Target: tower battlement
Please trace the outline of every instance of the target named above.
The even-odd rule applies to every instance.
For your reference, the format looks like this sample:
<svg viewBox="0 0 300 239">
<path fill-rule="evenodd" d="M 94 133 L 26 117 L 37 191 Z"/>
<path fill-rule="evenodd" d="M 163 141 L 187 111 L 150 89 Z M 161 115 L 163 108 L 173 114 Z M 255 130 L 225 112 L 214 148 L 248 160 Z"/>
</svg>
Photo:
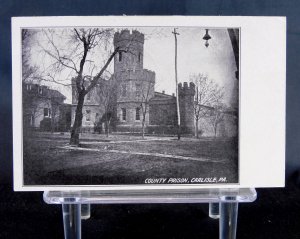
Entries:
<svg viewBox="0 0 300 239">
<path fill-rule="evenodd" d="M 114 44 L 115 50 L 117 47 L 124 50 L 124 52 L 119 52 L 114 59 L 114 71 L 117 72 L 131 70 L 135 71 L 143 69 L 143 63 L 144 41 L 144 34 L 134 30 L 131 32 L 128 30 L 123 30 L 120 32 L 116 32 L 114 36 Z"/>
<path fill-rule="evenodd" d="M 143 44 L 144 42 L 144 34 L 143 34 L 136 30 L 133 30 L 131 33 L 130 31 L 126 29 L 127 30 L 123 30 L 120 32 L 116 32 L 114 36 L 114 43 L 115 45 L 123 41 L 135 41 Z"/>
<path fill-rule="evenodd" d="M 189 82 L 184 82 L 182 86 L 182 83 L 179 83 L 178 86 L 178 91 L 180 95 L 194 95 L 195 93 L 195 84 L 193 82 L 187 83 Z"/>
</svg>

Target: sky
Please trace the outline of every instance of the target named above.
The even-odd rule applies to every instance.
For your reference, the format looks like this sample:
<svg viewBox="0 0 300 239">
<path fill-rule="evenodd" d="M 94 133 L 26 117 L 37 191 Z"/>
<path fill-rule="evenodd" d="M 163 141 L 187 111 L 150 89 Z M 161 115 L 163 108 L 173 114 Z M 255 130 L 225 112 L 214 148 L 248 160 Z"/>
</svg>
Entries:
<svg viewBox="0 0 300 239">
<path fill-rule="evenodd" d="M 180 34 L 177 37 L 178 56 L 177 60 L 178 74 L 178 82 L 189 82 L 190 75 L 202 73 L 206 75 L 220 86 L 225 88 L 225 97 L 224 102 L 229 105 L 233 88 L 236 81 L 235 76 L 236 66 L 233 51 L 227 29 L 209 29 L 209 34 L 211 38 L 209 41 L 209 46 L 205 48 L 205 41 L 202 39 L 205 33 L 205 29 L 198 27 L 180 27 L 175 30 Z M 137 30 L 145 35 L 144 52 L 144 68 L 155 72 L 156 78 L 155 90 L 160 92 L 164 91 L 168 94 L 175 93 L 175 40 L 172 32 L 175 28 L 165 27 L 145 27 L 141 28 L 127 28 L 130 30 Z M 41 66 L 44 70 L 53 62 L 48 55 L 43 52 L 42 48 L 46 49 L 50 46 L 44 34 L 40 33 L 35 36 L 31 51 L 31 64 Z M 108 55 L 109 50 L 112 51 L 112 40 L 108 47 L 106 43 L 99 47 L 89 58 L 96 65 L 95 72 L 100 69 Z M 52 29 L 56 33 L 53 40 L 62 51 L 69 50 L 70 43 L 66 36 L 69 32 L 64 29 Z M 66 87 L 48 82 L 43 83 L 48 85 L 52 88 L 60 90 L 66 97 L 66 103 L 71 103 L 71 92 L 70 87 Z M 69 83 L 73 73 L 68 69 L 55 76 L 61 79 L 64 79 L 63 83 Z M 113 72 L 113 63 L 112 61 L 108 71 Z M 123 29 L 116 28 L 116 32 Z"/>
</svg>

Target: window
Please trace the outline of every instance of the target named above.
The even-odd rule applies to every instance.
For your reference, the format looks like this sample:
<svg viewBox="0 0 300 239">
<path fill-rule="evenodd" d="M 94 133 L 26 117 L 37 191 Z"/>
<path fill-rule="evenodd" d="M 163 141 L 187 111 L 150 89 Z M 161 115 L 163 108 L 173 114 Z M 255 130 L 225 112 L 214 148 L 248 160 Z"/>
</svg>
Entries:
<svg viewBox="0 0 300 239">
<path fill-rule="evenodd" d="M 123 121 L 126 121 L 126 109 L 125 108 L 121 108 L 122 118 Z"/>
<path fill-rule="evenodd" d="M 136 97 L 140 97 L 141 95 L 141 84 L 140 83 L 136 83 L 135 87 L 136 85 Z"/>
<path fill-rule="evenodd" d="M 122 97 L 125 97 L 127 93 L 127 88 L 125 84 L 124 83 L 121 87 L 121 93 Z"/>
<path fill-rule="evenodd" d="M 51 117 L 51 109 L 49 108 L 44 108 L 44 117 Z"/>
<path fill-rule="evenodd" d="M 42 87 L 38 87 L 38 93 L 41 94 L 43 93 L 43 91 Z"/>
<path fill-rule="evenodd" d="M 138 58 L 138 62 L 141 62 L 142 56 L 142 55 L 139 51 Z"/>
<path fill-rule="evenodd" d="M 91 112 L 90 110 L 86 110 L 86 121 L 91 121 L 91 120 L 90 116 Z"/>
<path fill-rule="evenodd" d="M 32 85 L 28 84 L 27 83 L 26 88 L 28 91 L 31 90 L 31 86 Z"/>
<path fill-rule="evenodd" d="M 87 94 L 87 99 L 86 97 L 87 101 L 89 101 L 91 100 L 91 92 L 90 92 L 88 93 Z"/>
<path fill-rule="evenodd" d="M 123 61 L 122 60 L 122 52 L 119 52 L 119 56 L 118 59 L 119 57 L 119 62 Z"/>
<path fill-rule="evenodd" d="M 140 109 L 138 106 L 136 109 L 136 120 L 139 121 L 140 119 Z"/>
</svg>

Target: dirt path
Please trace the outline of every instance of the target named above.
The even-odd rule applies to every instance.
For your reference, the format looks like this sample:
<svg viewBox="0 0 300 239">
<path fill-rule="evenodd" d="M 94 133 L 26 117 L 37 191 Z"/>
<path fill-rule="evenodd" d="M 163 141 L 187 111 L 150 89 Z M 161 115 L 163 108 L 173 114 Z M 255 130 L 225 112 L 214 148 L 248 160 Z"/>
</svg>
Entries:
<svg viewBox="0 0 300 239">
<path fill-rule="evenodd" d="M 215 159 L 200 157 L 202 158 L 190 157 L 175 155 L 167 154 L 153 153 L 133 152 L 124 151 L 118 150 L 109 150 L 103 149 L 105 150 L 99 149 L 85 148 L 69 146 L 62 146 L 57 148 L 68 150 L 83 151 L 97 152 L 112 153 L 113 153 L 137 155 L 142 155 L 155 157 L 166 158 L 178 159 L 196 161 L 205 162 L 224 163 L 228 160 L 225 159 Z"/>
</svg>

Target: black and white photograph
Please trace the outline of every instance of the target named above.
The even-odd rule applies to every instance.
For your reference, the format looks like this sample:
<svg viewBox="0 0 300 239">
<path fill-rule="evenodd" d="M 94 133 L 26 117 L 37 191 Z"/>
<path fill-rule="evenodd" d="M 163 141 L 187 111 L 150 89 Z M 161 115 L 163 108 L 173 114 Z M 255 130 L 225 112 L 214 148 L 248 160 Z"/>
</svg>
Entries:
<svg viewBox="0 0 300 239">
<path fill-rule="evenodd" d="M 15 148 L 15 184 L 25 188 L 53 187 L 134 186 L 150 187 L 155 186 L 232 186 L 241 187 L 241 178 L 247 184 L 252 183 L 245 177 L 253 177 L 253 170 L 263 169 L 267 163 L 262 153 L 259 158 L 248 160 L 256 151 L 246 152 L 248 144 L 254 139 L 267 154 L 270 146 L 259 143 L 256 131 L 262 132 L 258 125 L 266 129 L 264 117 L 269 117 L 271 110 L 281 110 L 274 107 L 260 114 L 260 124 L 256 124 L 258 118 L 248 121 L 255 115 L 261 111 L 256 105 L 268 85 L 270 95 L 274 92 L 268 84 L 257 86 L 261 79 L 250 75 L 257 72 L 250 67 L 243 67 L 243 61 L 247 65 L 251 59 L 246 53 L 254 49 L 249 40 L 253 29 L 233 20 L 221 24 L 208 19 L 200 25 L 196 18 L 185 18 L 180 22 L 170 17 L 164 26 L 160 23 L 160 17 L 154 18 L 135 17 L 141 22 L 131 21 L 126 17 L 113 18 L 102 17 L 102 26 L 97 19 L 86 18 L 84 25 L 79 21 L 61 21 L 68 18 L 51 18 L 53 23 L 41 18 L 42 24 L 33 24 L 37 18 L 29 18 L 30 22 L 13 28 L 13 52 L 16 70 L 13 77 L 15 86 L 14 116 Z M 279 152 L 277 164 L 280 170 L 282 159 Z M 281 81 L 274 78 L 273 89 Z M 247 57 L 241 58 L 243 49 Z M 251 87 L 261 90 L 254 93 Z M 282 70 L 278 68 L 280 79 Z"/>
<path fill-rule="evenodd" d="M 0 68 L 1 109 L 0 140 L 0 215 L 8 215 L 0 220 L 0 238 L 208 238 L 296 238 L 299 234 L 298 226 L 300 185 L 299 156 L 299 70 L 299 4 L 262 1 L 234 2 L 214 1 L 100 1 L 15 1 L 1 3 Z"/>
<path fill-rule="evenodd" d="M 122 27 L 100 28 L 61 27 L 57 28 L 22 28 L 22 60 L 23 156 L 24 185 L 63 185 L 158 184 L 190 184 L 238 183 L 238 107 L 239 29 L 225 28 L 209 29 L 198 27 Z"/>
</svg>

